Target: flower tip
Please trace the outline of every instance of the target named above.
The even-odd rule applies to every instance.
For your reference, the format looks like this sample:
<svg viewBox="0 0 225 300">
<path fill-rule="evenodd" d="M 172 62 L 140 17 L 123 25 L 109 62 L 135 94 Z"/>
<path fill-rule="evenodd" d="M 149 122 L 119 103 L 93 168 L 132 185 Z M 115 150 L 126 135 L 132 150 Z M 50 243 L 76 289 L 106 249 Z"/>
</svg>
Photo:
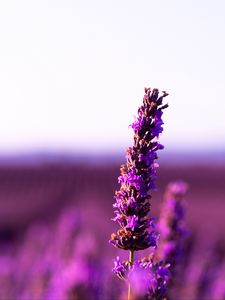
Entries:
<svg viewBox="0 0 225 300">
<path fill-rule="evenodd" d="M 161 107 L 161 110 L 169 107 L 169 104 L 167 103 Z"/>
<path fill-rule="evenodd" d="M 165 97 L 169 95 L 170 94 L 165 91 L 162 91 L 163 95 L 163 97 Z"/>
<path fill-rule="evenodd" d="M 168 186 L 172 193 L 176 195 L 182 195 L 184 196 L 187 192 L 189 187 L 187 183 L 185 181 L 181 180 L 176 180 L 178 181 L 171 182 Z"/>
<path fill-rule="evenodd" d="M 149 93 L 147 92 L 151 91 L 151 88 L 149 88 L 145 87 L 144 90 L 145 93 Z"/>
</svg>

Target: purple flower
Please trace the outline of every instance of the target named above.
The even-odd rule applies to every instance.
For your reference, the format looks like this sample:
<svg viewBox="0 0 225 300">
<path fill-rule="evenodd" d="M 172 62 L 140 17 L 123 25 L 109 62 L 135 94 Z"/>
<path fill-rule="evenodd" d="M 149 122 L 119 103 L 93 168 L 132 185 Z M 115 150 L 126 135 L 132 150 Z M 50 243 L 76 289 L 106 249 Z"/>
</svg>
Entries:
<svg viewBox="0 0 225 300">
<path fill-rule="evenodd" d="M 128 216 L 127 219 L 127 223 L 126 228 L 129 229 L 133 230 L 139 226 L 140 226 L 138 221 L 138 217 L 134 215 L 132 216 Z"/>
<path fill-rule="evenodd" d="M 129 269 L 129 262 L 125 261 L 127 262 L 122 262 L 120 258 L 119 257 L 118 255 L 115 261 L 114 259 L 114 268 L 111 270 L 121 279 L 125 279 L 128 271 Z"/>
<path fill-rule="evenodd" d="M 121 279 L 127 280 L 132 287 L 132 295 L 134 299 L 163 299 L 166 293 L 166 288 L 168 281 L 170 277 L 169 264 L 166 265 L 161 262 L 156 263 L 153 258 L 153 255 L 148 258 L 145 257 L 140 260 L 135 261 L 133 265 L 128 261 L 122 262 L 118 256 L 114 262 L 115 266 L 112 271 Z"/>
<path fill-rule="evenodd" d="M 115 210 L 116 217 L 112 219 L 119 223 L 120 228 L 117 234 L 113 233 L 110 242 L 115 246 L 122 249 L 134 251 L 146 249 L 151 246 L 156 246 L 158 236 L 152 228 L 152 223 L 149 222 L 150 200 L 151 199 L 150 190 L 155 190 L 155 181 L 157 177 L 156 171 L 159 165 L 154 161 L 158 158 L 156 152 L 164 147 L 158 142 L 158 138 L 163 129 L 162 127 L 163 123 L 162 119 L 163 109 L 169 105 L 162 105 L 164 97 L 168 95 L 165 91 L 161 97 L 158 97 L 159 91 L 155 89 L 146 88 L 143 100 L 143 104 L 138 110 L 138 115 L 135 121 L 131 126 L 134 131 L 134 143 L 133 147 L 128 147 L 126 155 L 126 164 L 120 167 L 121 174 L 118 179 L 120 186 L 120 190 L 115 192 L 115 198 L 116 202 L 113 206 Z"/>
<path fill-rule="evenodd" d="M 158 224 L 158 230 L 160 234 L 160 243 L 158 248 L 156 251 L 156 255 L 159 260 L 164 260 L 170 263 L 172 268 L 173 268 L 181 258 L 183 253 L 184 240 L 185 236 L 186 238 L 187 230 L 184 223 L 185 210 L 185 206 L 184 197 L 187 191 L 188 186 L 185 182 L 181 181 L 176 181 L 169 184 L 166 191 L 165 196 L 164 202 L 162 207 L 160 216 Z"/>
<path fill-rule="evenodd" d="M 155 189 L 155 181 L 157 177 L 157 171 L 158 165 L 155 161 L 158 157 L 156 152 L 164 147 L 158 142 L 158 138 L 163 129 L 162 127 L 163 123 L 162 119 L 163 109 L 169 105 L 162 105 L 163 99 L 167 95 L 164 91 L 162 96 L 158 97 L 158 89 L 145 89 L 145 94 L 143 100 L 143 104 L 138 110 L 138 115 L 135 121 L 131 126 L 134 131 L 134 146 L 128 148 L 126 154 L 126 164 L 122 165 L 120 169 L 121 174 L 118 179 L 121 188 L 115 192 L 115 197 L 114 212 L 116 216 L 112 220 L 118 222 L 120 228 L 116 234 L 112 233 L 110 242 L 119 249 L 130 250 L 130 257 L 129 261 L 121 261 L 117 256 L 113 270 L 119 278 L 127 280 L 128 284 L 128 299 L 134 298 L 157 299 L 163 299 L 166 292 L 166 287 L 169 276 L 168 265 L 164 265 L 163 262 L 154 263 L 152 258 L 134 261 L 134 251 L 143 250 L 152 247 L 156 247 L 159 236 L 155 229 L 153 219 L 149 218 L 150 206 L 151 208 L 150 199 L 151 199 L 150 190 Z"/>
</svg>

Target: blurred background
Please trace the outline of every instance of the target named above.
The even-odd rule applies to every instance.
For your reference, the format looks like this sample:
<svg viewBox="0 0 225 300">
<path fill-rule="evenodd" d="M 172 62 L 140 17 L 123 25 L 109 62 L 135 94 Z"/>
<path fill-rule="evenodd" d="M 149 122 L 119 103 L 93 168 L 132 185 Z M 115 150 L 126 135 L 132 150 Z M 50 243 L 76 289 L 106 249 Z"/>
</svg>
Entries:
<svg viewBox="0 0 225 300">
<path fill-rule="evenodd" d="M 0 281 L 5 287 L 0 293 L 0 299 L 13 298 L 24 299 L 81 299 L 97 293 L 97 282 L 87 294 L 91 266 L 96 263 L 104 269 L 100 274 L 111 273 L 113 259 L 119 252 L 107 243 L 111 232 L 118 229 L 110 219 L 114 216 L 112 208 L 114 191 L 118 188 L 117 180 L 120 164 L 124 162 L 125 149 L 133 144 L 132 130 L 128 127 L 134 120 L 138 108 L 141 104 L 145 86 L 167 91 L 169 106 L 164 115 L 164 131 L 160 141 L 166 147 L 159 155 L 159 178 L 157 183 L 158 191 L 153 193 L 153 205 L 152 214 L 157 216 L 166 186 L 171 180 L 183 179 L 190 185 L 187 197 L 187 225 L 194 234 L 205 252 L 219 240 L 220 248 L 224 246 L 225 168 L 224 84 L 225 80 L 225 24 L 224 13 L 225 5 L 223 1 L 156 1 L 88 1 L 28 1 L 2 0 L 0 4 L 0 100 L 0 267 Z M 114 299 L 115 295 L 107 290 L 92 299 Z M 77 282 L 75 291 L 62 294 Z M 85 270 L 80 278 L 75 271 L 77 268 Z M 70 257 L 66 270 L 62 258 Z M 53 260 L 48 260 L 52 253 L 57 253 Z M 73 245 L 67 250 L 69 239 Z M 96 283 L 101 276 L 96 272 Z M 77 256 L 84 257 L 81 264 Z M 40 265 L 46 259 L 45 268 Z"/>
</svg>

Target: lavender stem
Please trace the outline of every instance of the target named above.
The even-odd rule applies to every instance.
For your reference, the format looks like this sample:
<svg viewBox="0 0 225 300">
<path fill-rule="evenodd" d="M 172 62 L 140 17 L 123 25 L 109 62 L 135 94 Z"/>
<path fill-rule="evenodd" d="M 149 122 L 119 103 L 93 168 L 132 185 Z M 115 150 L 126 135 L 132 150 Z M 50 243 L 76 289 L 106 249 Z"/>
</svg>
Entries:
<svg viewBox="0 0 225 300">
<path fill-rule="evenodd" d="M 134 250 L 130 250 L 129 257 L 130 266 L 132 267 L 132 266 L 134 262 Z M 129 281 L 128 288 L 128 300 L 131 300 L 131 285 Z"/>
<path fill-rule="evenodd" d="M 131 284 L 129 282 L 128 287 L 128 300 L 131 300 Z"/>
<path fill-rule="evenodd" d="M 130 261 L 131 267 L 133 265 L 134 261 L 134 250 L 130 250 L 129 263 Z"/>
</svg>

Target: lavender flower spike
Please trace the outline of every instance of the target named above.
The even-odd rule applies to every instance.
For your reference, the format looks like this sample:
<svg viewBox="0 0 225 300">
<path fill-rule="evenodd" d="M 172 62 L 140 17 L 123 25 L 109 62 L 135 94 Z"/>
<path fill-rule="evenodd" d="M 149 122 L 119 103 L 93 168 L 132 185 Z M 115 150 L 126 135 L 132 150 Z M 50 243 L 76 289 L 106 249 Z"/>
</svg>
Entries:
<svg viewBox="0 0 225 300">
<path fill-rule="evenodd" d="M 175 181 L 168 184 L 165 195 L 158 224 L 158 230 L 160 234 L 160 244 L 156 251 L 156 257 L 160 260 L 164 260 L 171 264 L 171 268 L 174 269 L 174 267 L 181 259 L 184 253 L 184 238 L 186 237 L 187 231 L 184 221 L 185 211 L 185 205 L 184 198 L 186 194 L 188 187 L 187 183 L 180 181 Z"/>
<path fill-rule="evenodd" d="M 156 179 L 156 170 L 159 165 L 154 162 L 157 158 L 157 151 L 164 148 L 158 141 L 159 134 L 163 131 L 162 124 L 163 126 L 162 116 L 164 108 L 168 107 L 168 104 L 163 105 L 163 98 L 169 95 L 165 92 L 158 98 L 159 93 L 158 89 L 154 89 L 146 88 L 142 106 L 138 110 L 138 117 L 131 126 L 134 131 L 134 146 L 127 149 L 126 164 L 121 166 L 121 174 L 118 179 L 121 186 L 119 191 L 115 191 L 115 198 L 116 202 L 114 205 L 116 217 L 113 220 L 118 222 L 121 227 L 116 234 L 112 233 L 110 242 L 115 246 L 121 249 L 130 250 L 131 252 L 145 249 L 151 246 L 156 246 L 158 236 L 153 228 L 153 222 L 149 219 L 148 214 L 150 210 L 150 198 L 151 200 L 150 190 L 155 188 L 154 183 Z"/>
</svg>

